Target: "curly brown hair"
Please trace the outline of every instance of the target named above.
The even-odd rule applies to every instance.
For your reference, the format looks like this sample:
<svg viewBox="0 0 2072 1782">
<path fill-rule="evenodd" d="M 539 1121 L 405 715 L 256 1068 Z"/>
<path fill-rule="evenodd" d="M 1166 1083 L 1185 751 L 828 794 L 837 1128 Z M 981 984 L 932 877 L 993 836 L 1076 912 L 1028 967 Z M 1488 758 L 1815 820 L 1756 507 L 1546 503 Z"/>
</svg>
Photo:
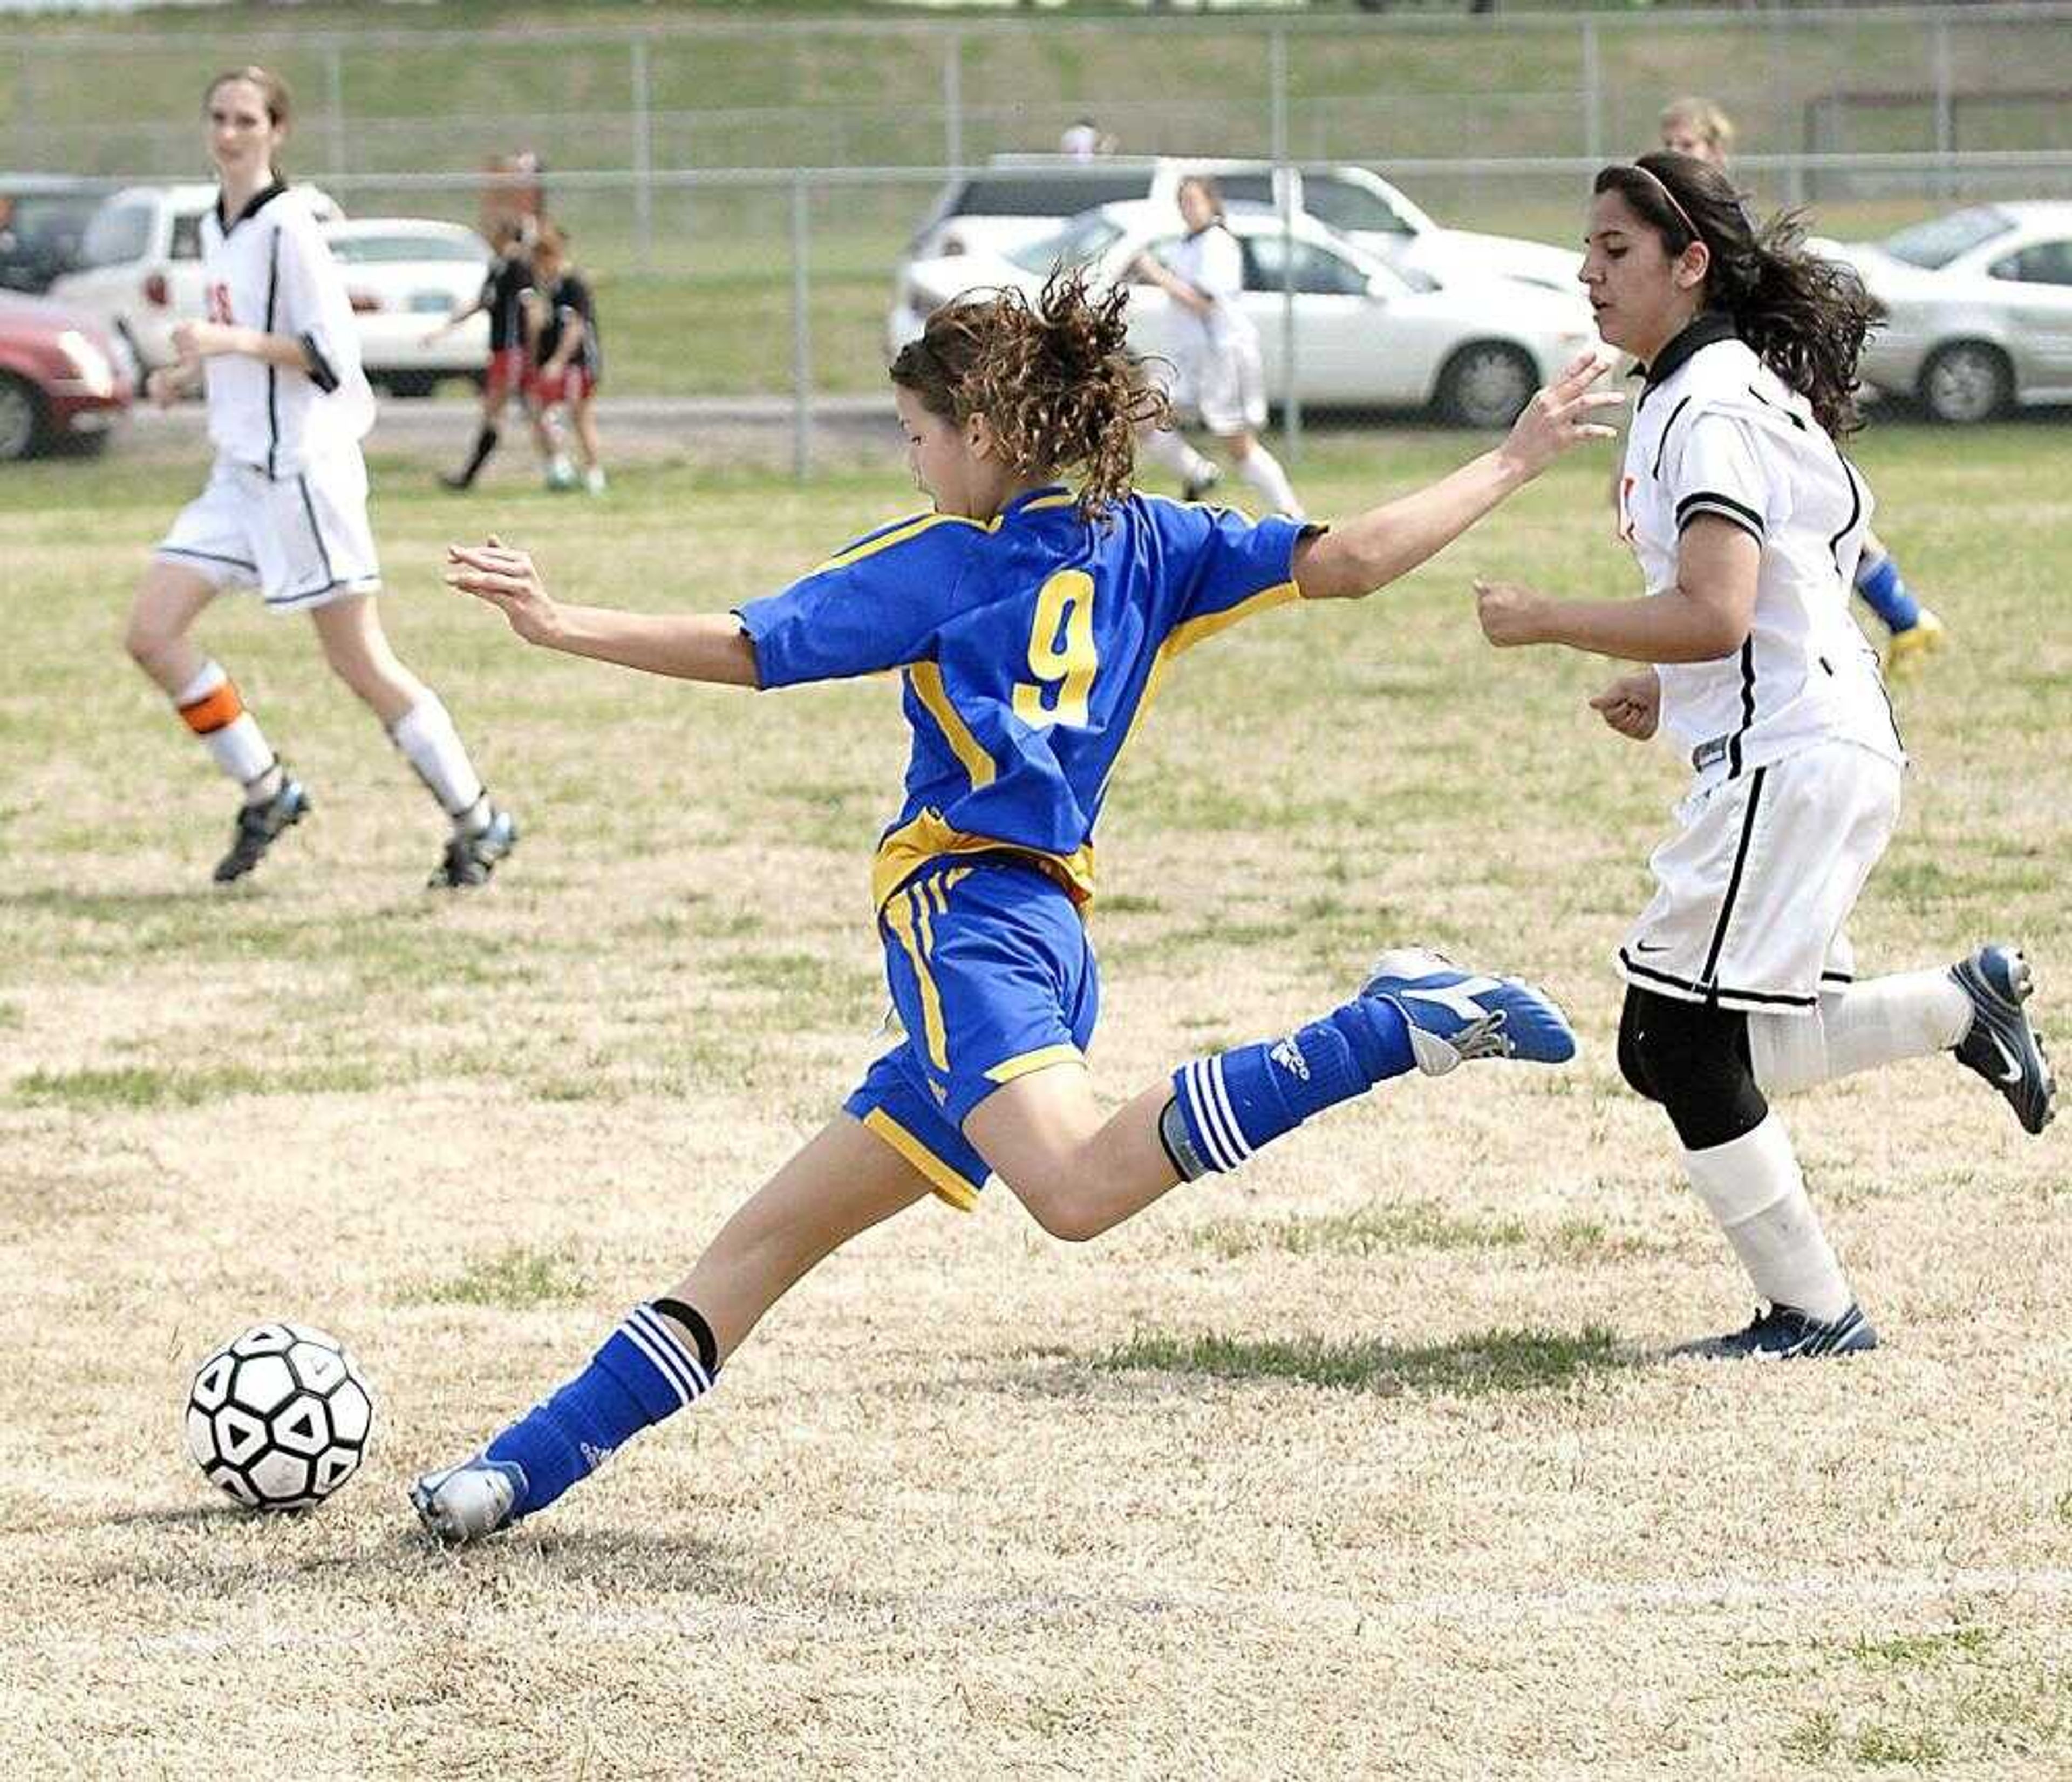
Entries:
<svg viewBox="0 0 2072 1782">
<path fill-rule="evenodd" d="M 1642 155 L 1630 165 L 1606 167 L 1595 177 L 1594 192 L 1618 191 L 1673 257 L 1698 238 L 1710 251 L 1704 307 L 1732 315 L 1740 336 L 1786 384 L 1806 397 L 1821 427 L 1839 441 L 1861 425 L 1856 400 L 1858 362 L 1868 331 L 1881 320 L 1881 311 L 1852 269 L 1808 251 L 1799 216 L 1782 212 L 1758 228 L 1739 192 L 1720 170 L 1688 155 L 1661 151 Z"/>
<path fill-rule="evenodd" d="M 1036 478 L 1079 473 L 1079 509 L 1091 519 L 1128 492 L 1137 428 L 1168 423 L 1170 406 L 1126 345 L 1126 287 L 1090 294 L 1083 268 L 1054 273 L 1034 301 L 1015 289 L 945 305 L 930 315 L 922 335 L 901 349 L 889 370 L 893 383 L 911 391 L 929 412 L 961 424 L 975 415 L 984 417 L 1016 473 Z"/>
</svg>

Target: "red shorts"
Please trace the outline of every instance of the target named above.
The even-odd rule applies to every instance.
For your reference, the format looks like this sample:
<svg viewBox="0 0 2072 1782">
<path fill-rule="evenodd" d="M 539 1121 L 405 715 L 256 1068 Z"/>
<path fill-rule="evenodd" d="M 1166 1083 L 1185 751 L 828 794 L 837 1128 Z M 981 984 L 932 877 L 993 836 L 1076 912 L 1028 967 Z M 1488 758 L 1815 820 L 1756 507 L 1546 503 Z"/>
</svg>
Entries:
<svg viewBox="0 0 2072 1782">
<path fill-rule="evenodd" d="M 522 389 L 527 380 L 526 349 L 520 346 L 498 349 L 491 354 L 487 368 L 485 381 L 485 395 L 491 400 L 500 399 L 515 390 Z"/>
<path fill-rule="evenodd" d="M 524 387 L 527 396 L 544 406 L 565 401 L 580 401 L 594 393 L 595 384 L 587 368 L 579 361 L 569 364 L 561 372 L 551 375 L 537 368 L 528 372 Z"/>
</svg>

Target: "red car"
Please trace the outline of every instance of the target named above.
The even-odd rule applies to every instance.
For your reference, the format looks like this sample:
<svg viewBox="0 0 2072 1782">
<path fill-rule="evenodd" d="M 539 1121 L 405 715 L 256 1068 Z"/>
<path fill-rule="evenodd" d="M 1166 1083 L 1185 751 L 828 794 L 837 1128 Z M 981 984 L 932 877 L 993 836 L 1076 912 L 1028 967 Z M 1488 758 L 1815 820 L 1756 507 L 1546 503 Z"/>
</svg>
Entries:
<svg viewBox="0 0 2072 1782">
<path fill-rule="evenodd" d="M 95 449 L 130 405 L 134 392 L 127 359 L 94 324 L 56 305 L 0 292 L 0 461 L 23 459 L 70 441 Z"/>
</svg>

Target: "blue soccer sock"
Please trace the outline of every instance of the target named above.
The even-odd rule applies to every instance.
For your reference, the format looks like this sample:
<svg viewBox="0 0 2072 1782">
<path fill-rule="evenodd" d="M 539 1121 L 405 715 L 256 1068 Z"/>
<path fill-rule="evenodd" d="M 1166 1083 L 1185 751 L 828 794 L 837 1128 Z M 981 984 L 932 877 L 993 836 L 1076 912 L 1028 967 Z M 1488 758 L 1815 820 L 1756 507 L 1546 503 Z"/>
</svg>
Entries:
<svg viewBox="0 0 2072 1782">
<path fill-rule="evenodd" d="M 1889 632 L 1897 635 L 1913 629 L 1920 619 L 1919 606 L 1907 588 L 1893 558 L 1889 554 L 1873 558 L 1866 553 L 1859 561 L 1855 578 L 1855 587 Z"/>
<path fill-rule="evenodd" d="M 637 1433 L 689 1405 L 709 1390 L 718 1368 L 709 1326 L 691 1309 L 673 1301 L 660 1303 L 694 1331 L 701 1352 L 693 1353 L 652 1304 L 636 1306 L 582 1371 L 489 1442 L 486 1459 L 517 1469 L 520 1476 L 513 1514 L 522 1517 L 542 1509 L 591 1472 Z"/>
<path fill-rule="evenodd" d="M 1161 1130 L 1169 1154 L 1184 1180 L 1237 1167 L 1257 1150 L 1322 1111 L 1416 1066 L 1404 1018 L 1392 1002 L 1362 997 L 1283 1039 L 1246 1046 L 1183 1065 L 1174 1076 L 1174 1101 L 1165 1110 Z"/>
</svg>

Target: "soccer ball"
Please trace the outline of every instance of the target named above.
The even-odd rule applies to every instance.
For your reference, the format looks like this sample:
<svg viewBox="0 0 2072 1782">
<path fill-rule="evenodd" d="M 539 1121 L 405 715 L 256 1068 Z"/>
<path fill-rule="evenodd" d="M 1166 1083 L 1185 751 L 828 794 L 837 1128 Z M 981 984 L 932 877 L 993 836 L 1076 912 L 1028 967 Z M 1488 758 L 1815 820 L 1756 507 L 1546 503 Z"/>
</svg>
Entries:
<svg viewBox="0 0 2072 1782">
<path fill-rule="evenodd" d="M 186 1443 L 190 1455 L 212 1481 L 246 1508 L 267 1511 L 307 1508 L 327 1498 L 358 1469 L 372 1432 L 372 1397 L 343 1345 L 323 1330 L 300 1323 L 271 1322 L 254 1325 L 204 1360 L 194 1377 L 186 1411 Z"/>
</svg>

